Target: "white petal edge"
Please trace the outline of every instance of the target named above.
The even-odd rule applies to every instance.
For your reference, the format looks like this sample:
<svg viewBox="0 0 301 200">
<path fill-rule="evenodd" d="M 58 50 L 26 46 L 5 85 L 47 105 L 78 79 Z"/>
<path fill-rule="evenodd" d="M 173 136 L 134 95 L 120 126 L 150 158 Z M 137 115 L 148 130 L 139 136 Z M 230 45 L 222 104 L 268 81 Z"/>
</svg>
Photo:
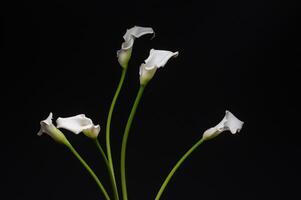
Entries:
<svg viewBox="0 0 301 200">
<path fill-rule="evenodd" d="M 225 115 L 226 120 L 224 126 L 227 127 L 228 130 L 233 134 L 237 133 L 238 131 L 239 133 L 242 128 L 244 123 L 244 122 L 240 120 L 236 117 L 229 111 L 226 110 L 226 117 Z"/>
<path fill-rule="evenodd" d="M 238 132 L 242 129 L 244 122 L 240 120 L 231 113 L 230 111 L 226 110 L 225 113 L 225 115 L 221 122 L 214 127 L 208 129 L 204 132 L 203 137 L 205 139 L 211 139 L 217 136 L 221 133 L 225 131 L 229 131 L 233 134 L 237 133 Z"/>
<path fill-rule="evenodd" d="M 145 69 L 147 70 L 151 70 L 155 67 L 157 68 L 164 67 L 166 63 L 167 63 L 169 59 L 173 57 L 177 57 L 179 53 L 177 50 L 177 52 L 173 52 L 164 50 L 159 50 L 151 49 L 150 52 L 149 56 L 145 61 Z"/>
<path fill-rule="evenodd" d="M 52 125 L 53 114 L 54 113 L 50 112 L 49 116 L 44 120 L 40 122 L 40 125 L 41 127 L 38 133 L 36 134 L 39 136 L 43 135 L 42 134 L 47 132 L 47 128 L 45 127 Z"/>
<path fill-rule="evenodd" d="M 80 114 L 75 116 L 64 118 L 59 117 L 56 122 L 57 124 L 57 128 L 63 128 L 72 132 L 76 134 L 78 134 L 84 130 L 93 127 L 94 125 L 91 119 L 86 117 L 84 114 Z"/>
<path fill-rule="evenodd" d="M 150 27 L 146 27 L 134 26 L 126 31 L 125 35 L 123 36 L 124 40 L 124 43 L 122 43 L 122 49 L 125 50 L 126 50 L 132 47 L 134 42 L 134 39 L 142 36 L 148 34 L 154 34 L 154 32 L 152 28 Z"/>
<path fill-rule="evenodd" d="M 56 142 L 61 143 L 66 145 L 70 144 L 69 143 L 67 139 L 62 132 L 53 125 L 52 120 L 53 114 L 50 112 L 49 116 L 44 120 L 40 122 L 40 127 L 41 125 L 40 131 L 38 133 L 39 137 L 40 136 L 44 133 L 45 133 L 55 140 Z"/>
</svg>

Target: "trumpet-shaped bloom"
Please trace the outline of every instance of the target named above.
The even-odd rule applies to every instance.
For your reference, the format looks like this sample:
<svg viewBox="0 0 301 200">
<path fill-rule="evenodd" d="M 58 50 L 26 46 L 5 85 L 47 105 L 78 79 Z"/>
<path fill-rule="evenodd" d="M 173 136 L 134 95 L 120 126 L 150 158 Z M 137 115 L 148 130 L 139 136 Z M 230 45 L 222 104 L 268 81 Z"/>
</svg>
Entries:
<svg viewBox="0 0 301 200">
<path fill-rule="evenodd" d="M 214 127 L 210 128 L 204 132 L 203 137 L 203 139 L 208 140 L 213 138 L 217 136 L 221 133 L 225 131 L 229 131 L 233 134 L 240 132 L 244 123 L 245 122 L 241 121 L 233 115 L 230 111 L 226 111 L 226 113 L 224 117 L 221 122 Z"/>
<path fill-rule="evenodd" d="M 58 118 L 56 122 L 58 128 L 63 128 L 68 130 L 76 134 L 78 134 L 81 132 L 82 132 L 88 137 L 93 138 L 91 139 L 96 139 L 100 131 L 100 126 L 98 125 L 94 125 L 91 119 L 86 117 L 84 114 L 74 116 L 65 118 Z"/>
<path fill-rule="evenodd" d="M 121 49 L 117 51 L 117 54 L 118 60 L 120 64 L 123 68 L 126 68 L 128 64 L 128 62 L 131 56 L 132 49 L 134 42 L 135 38 L 138 38 L 144 35 L 149 34 L 154 34 L 154 32 L 152 28 L 148 27 L 144 27 L 134 26 L 126 31 L 125 35 L 123 36 L 124 40 L 124 41 L 121 46 Z"/>
<path fill-rule="evenodd" d="M 143 85 L 147 84 L 153 77 L 157 69 L 157 68 L 164 67 L 170 58 L 179 56 L 178 55 L 178 52 L 174 52 L 162 50 L 158 50 L 152 49 L 150 51 L 150 55 L 140 67 L 139 73 L 140 77 L 140 84 Z"/>
<path fill-rule="evenodd" d="M 54 126 L 52 122 L 52 118 L 53 114 L 51 112 L 48 117 L 44 120 L 40 122 L 40 125 L 41 127 L 38 133 L 39 137 L 40 136 L 44 133 L 48 134 L 51 137 L 57 142 L 65 144 L 68 144 L 68 141 L 64 134 Z"/>
</svg>

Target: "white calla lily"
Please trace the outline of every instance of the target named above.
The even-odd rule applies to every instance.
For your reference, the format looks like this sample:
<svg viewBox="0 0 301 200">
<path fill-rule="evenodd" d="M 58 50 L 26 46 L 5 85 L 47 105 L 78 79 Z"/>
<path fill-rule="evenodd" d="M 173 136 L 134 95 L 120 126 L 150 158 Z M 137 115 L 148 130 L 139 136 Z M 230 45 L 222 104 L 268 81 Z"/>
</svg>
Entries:
<svg viewBox="0 0 301 200">
<path fill-rule="evenodd" d="M 37 135 L 41 136 L 44 133 L 48 134 L 51 137 L 57 142 L 65 144 L 67 144 L 69 143 L 67 139 L 63 133 L 53 125 L 52 120 L 53 115 L 51 112 L 48 117 L 44 120 L 40 122 L 40 125 L 41 127 Z"/>
<path fill-rule="evenodd" d="M 230 111 L 226 111 L 226 113 L 223 119 L 219 124 L 214 127 L 210 128 L 204 132 L 203 137 L 204 140 L 208 140 L 213 138 L 217 136 L 221 133 L 225 131 L 229 131 L 233 134 L 234 134 L 241 131 L 244 122 L 235 117 Z"/>
<path fill-rule="evenodd" d="M 140 67 L 139 73 L 140 77 L 140 84 L 142 85 L 146 85 L 153 77 L 157 69 L 157 68 L 164 67 L 170 58 L 179 56 L 178 55 L 178 52 L 174 52 L 163 50 L 159 50 L 151 49 L 150 51 L 150 55 Z"/>
<path fill-rule="evenodd" d="M 126 68 L 128 64 L 129 59 L 130 59 L 135 38 L 138 38 L 144 35 L 149 34 L 154 34 L 153 28 L 147 27 L 134 26 L 126 31 L 125 35 L 123 36 L 124 40 L 124 41 L 121 46 L 121 49 L 117 51 L 117 54 L 118 60 L 120 64 L 123 68 Z"/>
<path fill-rule="evenodd" d="M 94 125 L 91 119 L 86 117 L 84 114 L 80 114 L 75 116 L 64 118 L 59 117 L 56 122 L 57 124 L 57 128 L 63 128 L 68 130 L 76 134 L 78 134 L 81 132 L 82 132 L 87 136 L 94 139 L 97 138 L 98 135 L 100 131 L 100 126 L 98 125 Z"/>
</svg>

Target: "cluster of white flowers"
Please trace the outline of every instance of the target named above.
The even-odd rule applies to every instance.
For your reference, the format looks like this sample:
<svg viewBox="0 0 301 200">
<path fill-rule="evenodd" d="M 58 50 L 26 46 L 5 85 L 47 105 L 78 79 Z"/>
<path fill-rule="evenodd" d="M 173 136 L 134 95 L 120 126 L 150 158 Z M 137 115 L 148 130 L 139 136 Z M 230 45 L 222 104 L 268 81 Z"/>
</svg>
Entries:
<svg viewBox="0 0 301 200">
<path fill-rule="evenodd" d="M 82 133 L 96 142 L 108 166 L 113 189 L 114 187 L 115 200 L 119 200 L 118 196 L 118 192 L 115 179 L 110 147 L 110 127 L 111 115 L 114 109 L 114 106 L 124 79 L 122 78 L 112 102 L 109 113 L 106 130 L 106 141 L 107 153 L 104 153 L 97 139 L 100 131 L 100 125 L 95 125 L 90 118 L 88 118 L 83 114 L 64 118 L 60 117 L 56 119 L 56 127 L 52 121 L 53 116 L 51 112 L 47 118 L 39 123 L 41 127 L 38 133 L 39 136 L 45 133 L 47 134 L 57 142 L 66 145 L 84 166 L 95 180 L 103 193 L 107 200 L 111 200 L 109 196 L 102 184 L 93 171 L 77 152 L 69 142 L 63 133 L 58 128 L 62 128 L 67 130 L 76 134 Z M 165 50 L 159 50 L 151 49 L 148 58 L 140 66 L 139 70 L 140 88 L 126 126 L 122 142 L 121 155 L 121 182 L 122 186 L 123 200 L 127 200 L 127 191 L 125 177 L 125 156 L 127 140 L 132 120 L 136 111 L 137 106 L 140 100 L 144 88 L 154 76 L 158 68 L 164 67 L 169 60 L 174 57 L 177 57 L 179 53 Z M 165 180 L 160 189 L 155 200 L 159 200 L 167 184 L 172 176 L 178 168 L 191 153 L 195 148 L 205 141 L 209 140 L 217 136 L 224 131 L 229 131 L 234 134 L 240 131 L 244 123 L 234 116 L 230 111 L 226 111 L 225 115 L 221 122 L 215 126 L 206 130 L 199 141 L 179 160 Z M 121 49 L 117 51 L 118 61 L 125 73 L 131 56 L 135 39 L 147 34 L 154 34 L 153 28 L 147 27 L 141 27 L 135 26 L 132 28 L 127 30 L 123 37 L 124 41 L 121 46 Z"/>
<path fill-rule="evenodd" d="M 46 133 L 50 136 L 57 141 L 65 140 L 63 134 L 59 131 L 57 129 L 58 128 L 63 128 L 68 130 L 76 134 L 82 132 L 87 136 L 91 138 L 97 138 L 100 130 L 100 125 L 94 125 L 91 119 L 88 118 L 83 114 L 78 115 L 66 118 L 58 118 L 57 120 L 57 128 L 54 126 L 52 122 L 52 114 L 51 112 L 46 120 L 41 121 L 41 129 L 37 135 L 42 135 L 42 132 Z M 170 58 L 178 56 L 179 53 L 165 50 L 159 50 L 151 49 L 149 56 L 145 61 L 145 62 L 141 64 L 139 72 L 140 78 L 140 84 L 145 85 L 152 79 L 157 69 L 161 67 L 164 67 Z M 134 26 L 126 31 L 125 35 L 123 36 L 124 40 L 121 46 L 121 49 L 117 51 L 117 55 L 120 65 L 124 68 L 126 68 L 130 59 L 132 52 L 134 41 L 135 39 L 147 34 L 155 34 L 152 28 L 146 27 Z M 203 133 L 203 138 L 207 140 L 215 137 L 221 133 L 221 132 L 229 130 L 233 134 L 234 134 L 240 131 L 243 125 L 243 122 L 236 118 L 230 111 L 226 111 L 226 114 L 224 118 L 217 126 L 210 128 Z"/>
<path fill-rule="evenodd" d="M 65 137 L 63 133 L 56 128 L 62 128 L 63 128 L 72 132 L 78 135 L 81 131 L 88 137 L 95 139 L 97 138 L 100 131 L 100 125 L 94 125 L 91 119 L 82 114 L 70 117 L 64 118 L 59 117 L 56 121 L 57 125 L 55 128 L 54 124 L 52 122 L 52 113 L 50 113 L 48 117 L 44 120 L 40 122 L 41 128 L 38 134 L 39 136 L 45 133 L 52 137 L 56 141 L 61 143 L 65 143 Z M 230 131 L 233 135 L 241 130 L 244 123 L 233 115 L 230 111 L 226 111 L 226 113 L 222 121 L 215 126 L 206 130 L 203 134 L 203 139 L 207 140 L 211 139 L 217 136 L 221 133 L 225 131 Z"/>
<path fill-rule="evenodd" d="M 45 133 L 52 137 L 56 141 L 61 143 L 65 143 L 66 139 L 64 135 L 61 131 L 58 130 L 58 128 L 63 128 L 72 132 L 76 134 L 78 134 L 82 132 L 88 137 L 95 139 L 97 138 L 100 131 L 100 126 L 98 125 L 94 125 L 91 119 L 86 117 L 84 114 L 82 114 L 70 117 L 64 118 L 59 117 L 56 121 L 57 126 L 54 125 L 52 121 L 53 115 L 51 112 L 48 117 L 44 120 L 40 122 L 41 127 L 39 132 L 38 133 L 39 137 L 40 136 L 44 133 Z"/>
</svg>

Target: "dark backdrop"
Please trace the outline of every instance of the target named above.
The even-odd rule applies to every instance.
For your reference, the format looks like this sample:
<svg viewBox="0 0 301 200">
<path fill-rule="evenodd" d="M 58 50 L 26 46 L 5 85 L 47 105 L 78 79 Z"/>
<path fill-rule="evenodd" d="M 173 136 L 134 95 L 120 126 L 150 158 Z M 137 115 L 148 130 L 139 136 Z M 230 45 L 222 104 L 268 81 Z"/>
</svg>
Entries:
<svg viewBox="0 0 301 200">
<path fill-rule="evenodd" d="M 146 90 L 136 115 L 129 138 L 127 166 L 129 195 L 131 199 L 153 199 L 163 179 L 180 156 L 201 137 L 204 130 L 217 124 L 223 117 L 227 108 L 245 122 L 243 130 L 235 136 L 225 133 L 200 147 L 177 173 L 161 199 L 203 199 L 210 200 L 229 199 L 233 200 L 276 199 L 300 199 L 300 127 L 297 95 L 300 91 L 298 68 L 300 64 L 300 34 L 297 30 L 297 10 L 295 2 L 259 0 L 245 1 L 149 1 L 35 1 L 13 2 L 1 8 L 2 21 L 1 92 L 2 108 L 1 157 L 1 199 L 61 200 L 66 199 L 100 199 L 98 189 L 82 167 L 65 148 L 55 143 L 48 136 L 38 137 L 39 122 L 47 117 L 51 110 L 55 117 L 64 117 L 84 113 L 102 126 L 100 138 L 103 145 L 107 112 L 121 73 L 121 69 L 116 58 L 116 52 L 123 41 L 122 37 L 126 29 L 136 25 L 153 27 L 157 35 L 152 41 L 147 36 L 136 40 L 127 78 L 113 116 L 112 137 L 113 157 L 119 160 L 119 147 L 124 126 L 139 85 L 138 74 L 139 66 L 148 55 L 150 48 L 179 51 L 180 55 L 158 71 Z M 67 136 L 107 184 L 104 164 L 92 143 L 82 135 L 76 136 L 66 131 Z"/>
</svg>

